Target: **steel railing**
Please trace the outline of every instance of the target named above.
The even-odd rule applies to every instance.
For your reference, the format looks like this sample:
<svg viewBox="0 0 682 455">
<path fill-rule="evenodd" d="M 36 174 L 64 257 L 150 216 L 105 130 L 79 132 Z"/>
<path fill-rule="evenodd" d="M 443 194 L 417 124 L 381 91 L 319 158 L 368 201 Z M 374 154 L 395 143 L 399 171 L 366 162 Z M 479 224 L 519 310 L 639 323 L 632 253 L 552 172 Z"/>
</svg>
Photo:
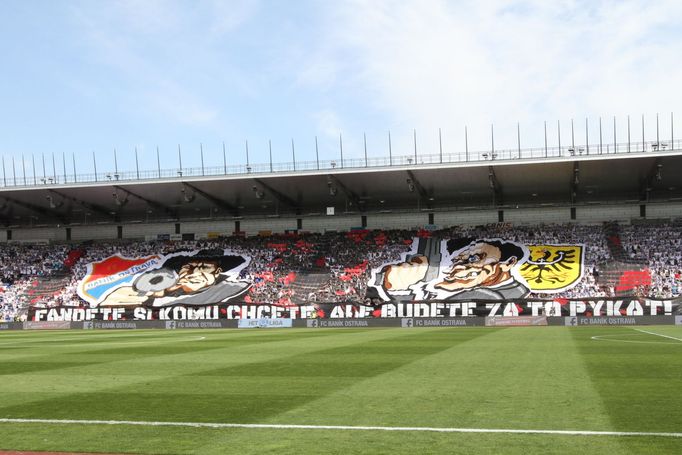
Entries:
<svg viewBox="0 0 682 455">
<path fill-rule="evenodd" d="M 181 180 L 185 178 L 251 175 L 261 175 L 296 172 L 334 171 L 344 169 L 407 167 L 415 168 L 441 164 L 474 163 L 501 161 L 514 161 L 519 162 L 542 159 L 552 160 L 599 156 L 600 155 L 624 155 L 638 153 L 682 151 L 682 140 L 656 141 L 545 147 L 518 149 L 505 149 L 469 152 L 404 155 L 362 158 L 353 158 L 275 163 L 267 163 L 163 169 L 70 174 L 66 173 L 54 173 L 42 176 L 16 176 L 15 166 L 9 172 L 3 160 L 3 172 L 0 188 L 37 187 L 48 185 L 106 183 L 176 179 Z"/>
</svg>

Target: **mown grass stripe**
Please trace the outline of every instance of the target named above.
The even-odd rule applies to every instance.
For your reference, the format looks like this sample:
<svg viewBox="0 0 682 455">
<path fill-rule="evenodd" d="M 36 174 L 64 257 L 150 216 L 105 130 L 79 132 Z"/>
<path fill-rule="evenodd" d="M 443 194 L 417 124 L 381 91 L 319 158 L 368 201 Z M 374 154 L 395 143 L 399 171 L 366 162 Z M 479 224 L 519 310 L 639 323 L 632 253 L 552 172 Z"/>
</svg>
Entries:
<svg viewBox="0 0 682 455">
<path fill-rule="evenodd" d="M 508 429 L 496 428 L 455 428 L 363 426 L 329 425 L 272 424 L 211 423 L 207 422 L 165 422 L 143 421 L 95 420 L 49 419 L 16 419 L 0 418 L 0 423 L 35 423 L 60 425 L 67 424 L 90 425 L 102 425 L 157 426 L 223 429 L 228 428 L 257 429 L 270 429 L 331 430 L 360 431 L 428 432 L 449 433 L 483 433 L 564 435 L 576 436 L 663 437 L 682 438 L 682 433 L 666 432 L 632 432 L 575 430 Z"/>
</svg>

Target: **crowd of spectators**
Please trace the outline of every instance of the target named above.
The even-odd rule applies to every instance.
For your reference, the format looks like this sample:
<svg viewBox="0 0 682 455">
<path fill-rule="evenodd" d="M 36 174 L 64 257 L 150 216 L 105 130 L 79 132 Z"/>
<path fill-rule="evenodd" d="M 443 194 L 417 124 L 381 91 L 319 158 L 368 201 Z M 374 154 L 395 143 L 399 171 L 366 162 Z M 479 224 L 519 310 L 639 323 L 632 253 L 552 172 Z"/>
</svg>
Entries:
<svg viewBox="0 0 682 455">
<path fill-rule="evenodd" d="M 50 276 L 64 268 L 64 260 L 71 247 L 66 245 L 33 245 L 11 244 L 0 247 L 0 321 L 10 321 L 20 319 L 31 302 L 29 290 L 35 284 L 37 279 Z"/>
<path fill-rule="evenodd" d="M 188 241 L 91 243 L 79 245 L 39 245 L 5 244 L 0 249 L 0 321 L 20 320 L 25 316 L 27 307 L 82 306 L 87 305 L 77 294 L 78 283 L 85 276 L 88 263 L 100 261 L 115 254 L 131 258 L 182 251 L 209 249 L 226 249 L 251 258 L 250 265 L 241 271 L 241 278 L 253 283 L 244 298 L 246 302 L 288 304 L 293 303 L 363 301 L 374 269 L 401 260 L 401 255 L 410 251 L 414 237 L 437 237 L 441 239 L 464 237 L 486 239 L 499 238 L 529 245 L 538 244 L 584 245 L 584 278 L 573 288 L 553 297 L 606 297 L 614 295 L 614 289 L 599 282 L 600 269 L 612 259 L 604 230 L 598 225 L 554 224 L 527 226 L 513 226 L 507 222 L 469 228 L 458 226 L 438 231 L 410 230 L 332 232 L 328 233 L 272 236 L 234 237 Z M 651 287 L 639 291 L 652 297 L 670 297 L 679 295 L 682 290 L 680 275 L 682 264 L 682 227 L 666 226 L 627 226 L 622 229 L 622 246 L 632 258 L 648 264 L 652 277 Z M 529 297 L 548 297 L 539 293 Z"/>
<path fill-rule="evenodd" d="M 621 245 L 631 260 L 643 263 L 648 269 L 651 279 L 651 285 L 644 291 L 654 297 L 663 298 L 680 295 L 682 291 L 682 225 L 667 225 L 663 226 L 649 225 L 632 225 L 621 227 L 620 232 Z"/>
</svg>

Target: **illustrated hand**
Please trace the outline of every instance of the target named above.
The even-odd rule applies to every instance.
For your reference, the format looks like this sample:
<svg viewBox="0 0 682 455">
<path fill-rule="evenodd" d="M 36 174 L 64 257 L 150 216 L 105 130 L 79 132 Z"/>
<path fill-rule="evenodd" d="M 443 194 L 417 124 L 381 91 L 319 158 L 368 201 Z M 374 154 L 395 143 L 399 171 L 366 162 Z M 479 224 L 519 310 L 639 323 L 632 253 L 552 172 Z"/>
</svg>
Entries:
<svg viewBox="0 0 682 455">
<path fill-rule="evenodd" d="M 428 258 L 422 255 L 418 255 L 411 258 L 406 262 L 387 266 L 383 269 L 384 273 L 384 285 L 385 289 L 393 291 L 407 290 L 411 286 L 423 280 L 428 270 Z"/>
</svg>

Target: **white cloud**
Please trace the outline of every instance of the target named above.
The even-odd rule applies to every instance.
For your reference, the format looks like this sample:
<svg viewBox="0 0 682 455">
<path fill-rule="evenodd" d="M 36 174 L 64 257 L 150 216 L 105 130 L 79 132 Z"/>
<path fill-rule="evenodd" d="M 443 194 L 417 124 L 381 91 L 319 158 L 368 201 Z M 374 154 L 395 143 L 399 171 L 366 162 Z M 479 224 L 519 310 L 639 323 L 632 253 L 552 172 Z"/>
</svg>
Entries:
<svg viewBox="0 0 682 455">
<path fill-rule="evenodd" d="M 312 58 L 302 67 L 296 77 L 296 83 L 302 86 L 307 86 L 319 88 L 325 90 L 329 90 L 336 86 L 338 81 L 339 68 L 334 60 L 323 56 L 319 56 Z"/>
<path fill-rule="evenodd" d="M 175 2 L 170 0 L 118 0 L 108 3 L 109 8 L 99 8 L 102 13 L 107 13 L 108 19 L 119 23 L 119 25 L 126 28 L 120 32 L 129 33 L 155 34 L 175 29 L 182 19 L 182 16 L 179 11 Z"/>
<path fill-rule="evenodd" d="M 328 137 L 338 138 L 339 134 L 343 129 L 340 119 L 337 113 L 329 109 L 325 109 L 315 113 L 313 116 L 316 124 L 316 130 Z"/>
<path fill-rule="evenodd" d="M 667 113 L 682 103 L 676 76 L 682 73 L 682 41 L 676 18 L 682 17 L 682 2 L 543 0 L 510 1 L 378 0 L 297 3 L 291 6 L 262 4 L 257 0 L 234 2 L 211 1 L 185 2 L 154 0 L 142 2 L 125 0 L 93 6 L 87 1 L 74 8 L 90 56 L 112 70 L 106 85 L 127 98 L 115 100 L 136 115 L 171 125 L 222 132 L 262 121 L 263 135 L 294 134 L 277 128 L 311 131 L 311 126 L 296 122 L 313 122 L 317 134 L 337 146 L 339 132 L 344 133 L 344 151 L 361 153 L 366 130 L 373 154 L 385 153 L 386 131 L 391 129 L 394 153 L 412 153 L 412 129 L 416 127 L 420 153 L 437 152 L 438 128 L 442 128 L 445 152 L 464 147 L 464 124 L 468 126 L 470 148 L 483 149 L 490 145 L 490 124 L 494 122 L 497 147 L 516 146 L 516 121 L 521 121 L 522 147 L 542 145 L 542 122 L 547 119 L 551 143 L 555 140 L 557 118 L 562 122 L 562 139 L 570 136 L 570 118 L 576 118 L 576 138 L 581 137 L 585 115 L 595 122 L 600 114 L 609 126 L 614 114 L 624 126 L 624 115 Z"/>
<path fill-rule="evenodd" d="M 214 0 L 207 3 L 210 17 L 210 22 L 208 28 L 209 33 L 215 38 L 219 37 L 234 30 L 251 18 L 257 13 L 260 7 L 260 0 L 254 0 L 228 1 L 218 0 Z"/>
<path fill-rule="evenodd" d="M 206 86 L 201 84 L 201 74 L 188 62 L 184 65 L 179 61 L 194 57 L 208 66 L 212 65 L 211 58 L 207 56 L 201 41 L 185 41 L 184 37 L 192 23 L 194 10 L 184 3 L 160 0 L 140 2 L 129 0 L 123 0 L 93 7 L 89 4 L 72 8 L 73 15 L 80 28 L 84 42 L 91 49 L 96 60 L 112 69 L 116 89 L 127 95 L 126 101 L 134 100 L 136 114 L 142 113 L 158 121 L 163 119 L 186 126 L 201 126 L 216 127 L 215 123 L 220 111 L 204 94 Z M 207 7 L 211 14 L 204 16 L 210 19 L 210 29 L 216 33 L 224 33 L 246 19 L 256 6 L 254 1 L 246 1 L 228 8 L 218 2 L 200 3 L 196 6 Z"/>
<path fill-rule="evenodd" d="M 471 2 L 370 0 L 337 3 L 326 23 L 330 37 L 319 41 L 326 49 L 317 48 L 311 55 L 336 58 L 343 61 L 313 63 L 314 74 L 325 68 L 336 68 L 354 83 L 357 91 L 367 92 L 374 108 L 388 113 L 398 127 L 433 132 L 441 126 L 450 138 L 461 136 L 464 124 L 470 125 L 470 139 L 481 147 L 489 143 L 490 122 L 495 122 L 499 142 L 509 146 L 516 145 L 516 121 L 521 121 L 526 140 L 537 146 L 542 133 L 542 122 L 547 119 L 551 129 L 560 118 L 566 128 L 571 118 L 605 116 L 662 112 L 668 112 L 682 103 L 682 91 L 677 90 L 676 74 L 682 74 L 680 31 L 675 30 L 677 18 L 682 17 L 682 2 L 609 1 L 601 2 L 489 1 Z M 432 133 L 431 150 L 438 137 Z"/>
<path fill-rule="evenodd" d="M 218 109 L 205 103 L 172 81 L 168 80 L 157 81 L 157 85 L 154 90 L 147 90 L 145 94 L 145 99 L 156 111 L 161 112 L 175 121 L 181 124 L 188 125 L 210 125 L 218 118 Z"/>
</svg>

